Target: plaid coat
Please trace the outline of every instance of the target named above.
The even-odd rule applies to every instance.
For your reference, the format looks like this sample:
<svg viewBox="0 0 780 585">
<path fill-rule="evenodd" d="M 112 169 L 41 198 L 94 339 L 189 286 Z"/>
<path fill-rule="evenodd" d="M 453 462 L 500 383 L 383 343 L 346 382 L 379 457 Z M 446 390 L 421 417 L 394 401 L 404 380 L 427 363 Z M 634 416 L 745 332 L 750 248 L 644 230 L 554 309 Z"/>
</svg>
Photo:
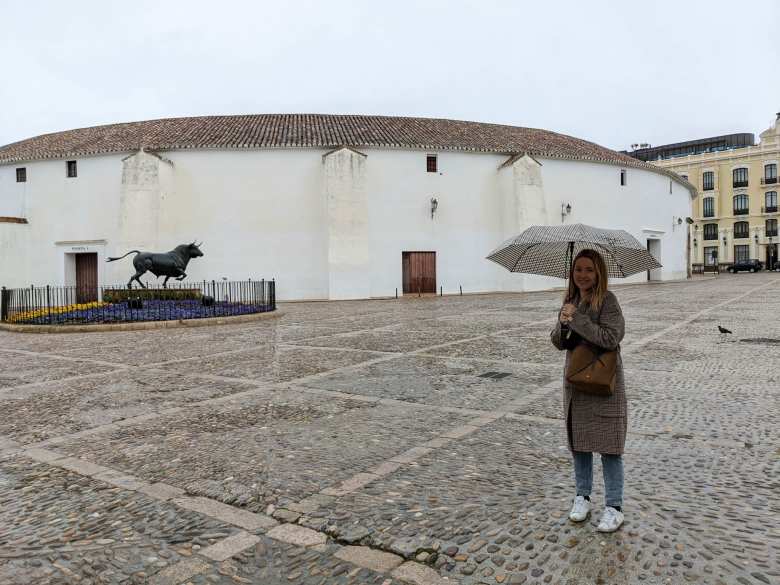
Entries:
<svg viewBox="0 0 780 585">
<path fill-rule="evenodd" d="M 623 454 L 627 429 L 627 409 L 622 359 L 618 353 L 615 392 L 609 397 L 585 394 L 576 390 L 564 379 L 572 352 L 567 350 L 564 370 L 563 393 L 564 421 L 568 421 L 571 414 L 571 429 L 568 433 L 569 450 L 615 454 Z M 580 305 L 569 326 L 571 330 L 577 333 L 584 339 L 602 348 L 620 351 L 619 343 L 623 339 L 625 326 L 623 315 L 616 297 L 612 292 L 607 292 L 600 316 L 598 311 L 591 310 L 589 305 Z M 560 322 L 556 320 L 556 325 L 551 334 L 551 341 L 556 348 L 562 351 Z"/>
</svg>

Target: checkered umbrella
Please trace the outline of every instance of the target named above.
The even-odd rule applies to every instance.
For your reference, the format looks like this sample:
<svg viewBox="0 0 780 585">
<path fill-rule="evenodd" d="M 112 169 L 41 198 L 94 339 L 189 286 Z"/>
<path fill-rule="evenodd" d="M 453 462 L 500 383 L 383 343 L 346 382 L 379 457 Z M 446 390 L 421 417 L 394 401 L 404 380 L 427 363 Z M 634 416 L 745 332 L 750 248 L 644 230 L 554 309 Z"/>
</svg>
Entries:
<svg viewBox="0 0 780 585">
<path fill-rule="evenodd" d="M 596 228 L 582 224 L 570 224 L 555 226 L 531 226 L 519 235 L 504 242 L 486 257 L 513 272 L 551 276 L 565 279 L 569 277 L 573 260 L 581 249 L 593 249 L 600 253 L 606 263 L 609 277 L 623 278 L 637 273 L 661 267 L 660 263 L 632 236 L 627 231 Z"/>
</svg>

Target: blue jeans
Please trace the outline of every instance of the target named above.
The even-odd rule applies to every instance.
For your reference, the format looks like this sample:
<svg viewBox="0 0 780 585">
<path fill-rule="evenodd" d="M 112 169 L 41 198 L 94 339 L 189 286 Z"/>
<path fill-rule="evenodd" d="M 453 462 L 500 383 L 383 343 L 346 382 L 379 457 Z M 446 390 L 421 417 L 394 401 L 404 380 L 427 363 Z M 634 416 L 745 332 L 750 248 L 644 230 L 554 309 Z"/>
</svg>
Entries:
<svg viewBox="0 0 780 585">
<path fill-rule="evenodd" d="M 606 506 L 615 507 L 622 507 L 624 478 L 623 461 L 621 455 L 601 454 L 606 497 Z M 593 476 L 592 462 L 594 453 L 588 452 L 573 451 L 576 489 L 576 495 L 585 496 L 591 496 Z"/>
</svg>

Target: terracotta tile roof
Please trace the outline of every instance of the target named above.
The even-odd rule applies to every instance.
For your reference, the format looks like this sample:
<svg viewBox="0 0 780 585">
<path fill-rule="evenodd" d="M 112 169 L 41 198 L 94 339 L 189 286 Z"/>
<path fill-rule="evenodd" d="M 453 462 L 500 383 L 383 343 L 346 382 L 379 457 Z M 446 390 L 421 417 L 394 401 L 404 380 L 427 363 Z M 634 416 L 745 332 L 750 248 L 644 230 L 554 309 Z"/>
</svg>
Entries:
<svg viewBox="0 0 780 585">
<path fill-rule="evenodd" d="M 358 148 L 375 147 L 484 152 L 512 155 L 522 153 L 544 157 L 591 161 L 643 168 L 660 173 L 659 168 L 587 141 L 545 130 L 494 124 L 442 119 L 378 116 L 303 114 L 266 114 L 256 115 L 212 116 L 163 119 L 106 125 L 41 135 L 0 147 L 0 165 L 45 159 L 59 159 L 138 150 L 161 151 L 187 149 L 251 149 L 274 148 L 332 148 L 343 146 Z"/>
</svg>

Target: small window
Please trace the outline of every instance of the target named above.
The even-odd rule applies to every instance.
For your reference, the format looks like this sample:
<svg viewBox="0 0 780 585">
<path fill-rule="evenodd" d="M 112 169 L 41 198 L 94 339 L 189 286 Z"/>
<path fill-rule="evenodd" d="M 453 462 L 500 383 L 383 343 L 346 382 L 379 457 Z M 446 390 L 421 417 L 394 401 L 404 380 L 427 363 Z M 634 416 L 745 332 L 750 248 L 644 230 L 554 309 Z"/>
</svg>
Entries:
<svg viewBox="0 0 780 585">
<path fill-rule="evenodd" d="M 621 186 L 625 186 L 627 182 L 627 173 L 625 169 L 620 170 L 620 184 Z"/>
<path fill-rule="evenodd" d="M 777 179 L 777 164 L 771 163 L 764 166 L 765 179 L 770 180 Z"/>
<path fill-rule="evenodd" d="M 733 211 L 734 215 L 747 215 L 749 212 L 749 199 L 748 195 L 744 194 L 740 194 L 733 198 Z"/>
<path fill-rule="evenodd" d="M 77 161 L 66 161 L 67 177 L 69 178 L 73 178 L 77 177 Z"/>
<path fill-rule="evenodd" d="M 714 223 L 715 224 L 705 224 L 703 231 L 703 240 L 718 240 L 718 224 Z"/>
<path fill-rule="evenodd" d="M 744 168 L 738 168 L 733 170 L 733 187 L 737 188 L 742 187 L 748 187 L 748 169 L 743 167 Z"/>
<path fill-rule="evenodd" d="M 745 262 L 750 259 L 749 250 L 749 245 L 734 245 L 734 258 L 735 262 Z"/>
<path fill-rule="evenodd" d="M 715 217 L 714 206 L 714 197 L 706 197 L 702 199 L 703 203 L 703 217 Z"/>
<path fill-rule="evenodd" d="M 749 238 L 749 222 L 736 222 L 733 227 L 734 233 L 734 238 L 738 239 Z"/>
<path fill-rule="evenodd" d="M 17 168 L 16 171 L 16 182 L 20 183 L 27 182 L 26 168 Z"/>
<path fill-rule="evenodd" d="M 434 173 L 438 172 L 437 167 L 437 155 L 433 155 L 429 154 L 426 158 L 426 162 L 427 172 Z"/>
<path fill-rule="evenodd" d="M 770 213 L 776 213 L 778 210 L 778 199 L 776 191 L 768 191 L 765 195 L 765 212 Z"/>
<path fill-rule="evenodd" d="M 703 185 L 703 190 L 707 191 L 708 190 L 714 190 L 714 171 L 707 171 L 703 173 L 702 179 Z"/>
<path fill-rule="evenodd" d="M 688 179 L 688 175 L 684 174 L 681 175 L 681 176 L 683 180 L 687 181 Z"/>
<path fill-rule="evenodd" d="M 765 235 L 768 237 L 776 237 L 778 234 L 777 223 L 777 219 L 768 219 L 765 223 L 765 231 L 766 231 Z"/>
</svg>

